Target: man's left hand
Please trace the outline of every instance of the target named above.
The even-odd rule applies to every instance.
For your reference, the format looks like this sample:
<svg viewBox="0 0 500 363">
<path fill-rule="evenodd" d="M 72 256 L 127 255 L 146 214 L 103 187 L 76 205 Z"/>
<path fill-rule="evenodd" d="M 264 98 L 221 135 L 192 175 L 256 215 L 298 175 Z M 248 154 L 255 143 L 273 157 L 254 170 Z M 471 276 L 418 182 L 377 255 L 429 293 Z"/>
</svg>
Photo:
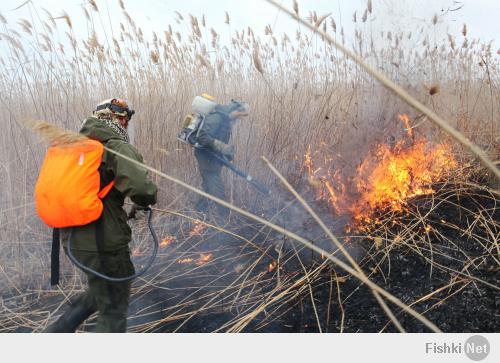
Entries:
<svg viewBox="0 0 500 363">
<path fill-rule="evenodd" d="M 149 209 L 149 207 L 140 206 L 136 204 L 135 203 L 132 207 L 132 208 L 128 215 L 128 219 L 141 219 L 145 217 L 147 212 Z"/>
</svg>

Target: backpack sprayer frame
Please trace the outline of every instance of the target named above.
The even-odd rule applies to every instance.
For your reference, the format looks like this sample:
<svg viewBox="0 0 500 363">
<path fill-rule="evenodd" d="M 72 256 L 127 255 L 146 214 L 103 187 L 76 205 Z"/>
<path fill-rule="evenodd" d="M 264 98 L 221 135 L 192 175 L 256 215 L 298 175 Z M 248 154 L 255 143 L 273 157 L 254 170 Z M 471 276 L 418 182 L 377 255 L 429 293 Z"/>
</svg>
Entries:
<svg viewBox="0 0 500 363">
<path fill-rule="evenodd" d="M 197 141 L 193 141 L 191 138 L 196 131 L 195 139 L 199 138 L 199 133 L 203 126 L 206 118 L 204 114 L 198 113 L 195 114 L 196 119 L 192 120 L 189 124 L 185 126 L 181 132 L 177 134 L 177 140 L 183 143 L 187 144 L 196 148 L 201 148 Z M 190 127 L 197 118 L 199 120 L 191 127 Z"/>
<path fill-rule="evenodd" d="M 177 136 L 177 140 L 181 141 L 182 143 L 187 144 L 199 150 L 202 150 L 215 158 L 218 162 L 227 167 L 236 174 L 244 179 L 262 193 L 267 195 L 271 195 L 271 190 L 263 184 L 253 178 L 250 174 L 246 173 L 238 168 L 223 156 L 208 148 L 202 146 L 196 141 L 203 126 L 206 118 L 206 116 L 200 113 L 196 113 L 195 116 L 199 121 L 192 125 L 194 120 L 190 121 Z M 189 127 L 194 125 L 193 128 Z M 192 136 L 194 136 L 194 141 L 192 137 Z"/>
</svg>

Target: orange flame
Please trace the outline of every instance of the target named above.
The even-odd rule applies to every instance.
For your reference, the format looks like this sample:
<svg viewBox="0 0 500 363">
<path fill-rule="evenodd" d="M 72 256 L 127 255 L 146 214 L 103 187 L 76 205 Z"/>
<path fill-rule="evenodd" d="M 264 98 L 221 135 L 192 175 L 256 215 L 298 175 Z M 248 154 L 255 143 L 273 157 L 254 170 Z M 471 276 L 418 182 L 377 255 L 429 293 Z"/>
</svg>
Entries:
<svg viewBox="0 0 500 363">
<path fill-rule="evenodd" d="M 176 240 L 176 237 L 174 236 L 169 235 L 164 238 L 163 239 L 160 243 L 160 248 L 165 248 L 167 247 Z"/>
<path fill-rule="evenodd" d="M 277 266 L 277 262 L 275 261 L 274 261 L 270 263 L 268 267 L 268 272 L 272 272 Z"/>
<path fill-rule="evenodd" d="M 177 263 L 182 264 L 186 264 L 191 263 L 193 262 L 193 258 L 185 258 L 177 260 Z"/>
<path fill-rule="evenodd" d="M 212 259 L 213 255 L 212 253 L 207 253 L 209 254 L 201 254 L 199 258 L 196 261 L 196 265 L 202 265 L 208 262 Z"/>
<path fill-rule="evenodd" d="M 408 136 L 413 139 L 414 138 L 413 131 L 412 126 L 411 128 L 410 121 L 408 115 L 404 114 L 401 114 L 397 116 L 405 125 Z"/>
<path fill-rule="evenodd" d="M 177 263 L 182 264 L 189 264 L 194 262 L 197 266 L 203 265 L 212 260 L 214 254 L 210 253 L 204 254 L 202 253 L 196 260 L 192 258 L 187 258 L 179 259 L 178 258 Z"/>
<path fill-rule="evenodd" d="M 199 236 L 201 235 L 205 228 L 205 226 L 201 221 L 195 220 L 194 223 L 194 225 L 190 232 L 189 231 L 188 237 Z"/>
<path fill-rule="evenodd" d="M 408 198 L 420 195 L 433 193 L 432 184 L 442 178 L 446 173 L 456 166 L 456 162 L 450 155 L 449 148 L 443 144 L 430 148 L 425 139 L 420 139 L 407 148 L 400 141 L 392 151 L 387 145 L 379 145 L 377 152 L 378 163 L 374 168 L 370 167 L 370 174 L 362 173 L 358 176 L 358 190 L 362 191 L 361 198 L 357 204 L 353 206 L 356 215 L 366 214 L 366 208 L 372 209 L 389 207 L 395 211 L 400 211 Z M 361 168 L 368 166 L 362 164 Z"/>
<path fill-rule="evenodd" d="M 374 211 L 388 208 L 394 211 L 403 211 L 408 199 L 415 196 L 434 193 L 432 184 L 440 180 L 458 165 L 451 153 L 450 147 L 444 144 L 432 145 L 423 137 L 416 140 L 407 115 L 399 115 L 400 120 L 404 122 L 407 132 L 407 136 L 412 140 L 403 139 L 393 145 L 381 144 L 377 145 L 375 151 L 369 154 L 357 168 L 355 176 L 351 178 L 342 177 L 339 170 L 332 170 L 328 168 L 323 168 L 324 172 L 320 175 L 315 168 L 310 146 L 304 159 L 304 169 L 308 172 L 309 183 L 315 191 L 317 200 L 326 201 L 336 214 L 352 214 L 355 224 L 372 223 L 378 220 L 372 218 Z M 333 165 L 329 158 L 324 160 L 326 165 Z"/>
</svg>

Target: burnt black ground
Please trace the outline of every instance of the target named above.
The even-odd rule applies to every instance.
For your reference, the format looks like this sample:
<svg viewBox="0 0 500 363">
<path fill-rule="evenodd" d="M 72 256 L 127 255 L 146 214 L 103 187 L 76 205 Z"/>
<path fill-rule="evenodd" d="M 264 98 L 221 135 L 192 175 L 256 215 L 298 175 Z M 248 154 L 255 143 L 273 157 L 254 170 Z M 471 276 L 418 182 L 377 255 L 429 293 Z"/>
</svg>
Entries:
<svg viewBox="0 0 500 363">
<path fill-rule="evenodd" d="M 390 266 L 386 259 L 370 278 L 374 282 L 409 305 L 421 298 L 457 280 L 463 280 L 412 306 L 417 311 L 422 313 L 444 332 L 498 332 L 500 328 L 499 312 L 500 298 L 497 290 L 480 282 L 471 280 L 450 270 L 462 271 L 498 287 L 500 278 L 498 265 L 476 241 L 443 221 L 452 222 L 455 226 L 469 227 L 478 212 L 488 213 L 494 222 L 500 221 L 500 210 L 497 199 L 486 193 L 477 192 L 473 195 L 442 194 L 445 202 L 431 211 L 425 222 L 432 227 L 431 242 L 435 251 L 445 252 L 445 256 L 423 252 L 418 253 L 404 245 L 397 246 L 390 251 Z M 353 277 L 348 277 L 345 282 L 339 284 L 345 319 L 343 325 L 343 332 L 396 332 L 396 329 L 376 302 L 370 290 Z M 319 332 L 318 325 L 309 296 L 304 295 L 294 301 L 286 303 L 275 312 L 276 316 L 283 314 L 278 320 L 262 314 L 246 328 L 245 332 Z M 341 330 L 341 315 L 337 297 L 336 283 L 330 288 L 332 269 L 331 265 L 314 284 L 313 290 L 322 331 L 335 333 Z M 201 315 L 191 321 L 181 329 L 186 332 L 210 332 L 218 328 L 222 323 L 234 317 L 229 314 L 215 312 Z M 429 332 L 428 328 L 406 313 L 402 313 L 398 307 L 389 304 L 407 332 Z M 414 201 L 414 207 L 424 213 L 433 202 L 423 197 Z M 371 271 L 379 261 L 376 256 L 373 260 L 365 260 L 363 271 Z M 358 245 L 373 254 L 373 240 L 365 239 Z M 489 238 L 485 230 L 479 225 L 470 230 L 476 235 Z M 464 255 L 475 261 L 475 265 L 464 270 Z M 410 222 L 408 216 L 400 215 L 399 219 L 402 225 Z M 416 241 L 414 247 L 426 247 L 426 242 Z M 445 267 L 432 266 L 424 256 Z M 337 268 L 337 275 L 345 275 Z M 167 324 L 162 331 L 169 331 Z M 441 239 L 442 234 L 449 240 Z"/>
<path fill-rule="evenodd" d="M 479 283 L 470 284 L 441 303 L 439 302 L 463 286 L 459 284 L 453 288 L 444 290 L 430 299 L 413 306 L 419 313 L 431 309 L 424 315 L 445 332 L 498 332 L 500 327 L 498 313 L 500 305 L 500 299 L 496 291 Z M 419 298 L 449 283 L 450 273 L 434 270 L 430 276 L 430 267 L 424 259 L 414 255 L 400 255 L 397 262 L 392 263 L 390 275 L 384 279 L 381 275 L 375 275 L 370 279 L 406 303 L 410 304 Z M 370 290 L 351 277 L 341 284 L 340 296 L 344 297 L 350 295 L 349 299 L 343 303 L 345 313 L 344 332 L 379 332 L 387 325 L 388 318 L 376 302 Z M 244 330 L 248 332 L 319 332 L 313 309 L 308 296 L 303 296 L 294 302 L 285 304 L 279 311 L 290 310 L 281 318 L 261 328 L 260 326 L 269 317 L 260 316 Z M 335 282 L 330 307 L 330 322 L 326 324 L 327 319 L 328 301 L 330 301 L 330 274 L 326 272 L 321 280 L 316 282 L 313 289 L 319 316 L 323 332 L 341 332 L 341 318 Z M 208 314 L 201 314 L 184 326 L 181 331 L 186 332 L 211 332 L 220 327 L 221 323 L 232 319 L 232 314 L 215 312 Z M 418 321 L 405 313 L 401 314 L 400 309 L 392 305 L 393 310 L 404 327 L 409 332 L 428 332 L 429 330 Z M 482 270 L 476 272 L 474 276 L 498 286 L 498 272 Z M 395 326 L 388 324 L 385 332 L 396 332 Z M 160 331 L 170 331 L 167 323 Z"/>
<path fill-rule="evenodd" d="M 433 228 L 430 236 L 434 251 L 446 252 L 444 257 L 436 253 L 432 255 L 425 249 L 429 242 L 415 239 L 410 247 L 404 244 L 392 245 L 388 260 L 381 251 L 376 250 L 372 239 L 358 240 L 354 249 L 365 272 L 375 271 L 369 278 L 407 304 L 412 304 L 419 299 L 455 281 L 459 282 L 412 306 L 417 311 L 422 313 L 444 332 L 500 332 L 499 316 L 500 298 L 497 290 L 480 282 L 470 280 L 448 269 L 463 270 L 465 257 L 476 262 L 463 271 L 496 286 L 500 286 L 498 265 L 472 237 L 457 230 L 453 225 L 465 228 L 474 225 L 470 232 L 487 240 L 491 237 L 480 223 L 473 224 L 477 212 L 486 213 L 497 226 L 500 219 L 500 208 L 496 197 L 477 191 L 472 195 L 442 194 L 444 202 L 427 215 L 425 222 Z M 238 256 L 225 265 L 208 264 L 189 276 L 182 278 L 183 267 L 175 265 L 168 270 L 174 278 L 164 285 L 165 289 L 153 288 L 143 295 L 131 299 L 129 326 L 133 327 L 163 318 L 173 313 L 171 307 L 187 296 L 186 292 L 196 291 L 197 297 L 231 284 L 236 274 L 229 275 L 213 284 L 214 279 L 232 270 L 235 263 L 251 262 L 256 256 L 249 257 L 242 253 L 250 249 L 241 247 L 241 242 L 221 233 L 209 231 L 205 241 L 193 239 L 191 246 L 199 242 L 198 252 L 224 246 L 227 256 Z M 322 332 L 338 333 L 341 329 L 341 311 L 338 299 L 339 293 L 344 311 L 343 332 L 396 332 L 396 328 L 391 324 L 369 290 L 357 280 L 337 268 L 335 273 L 343 278 L 339 281 L 340 291 L 337 291 L 337 283 L 332 281 L 333 265 L 325 265 L 320 276 L 311 284 Z M 271 305 L 245 328 L 243 332 L 319 332 L 318 325 L 308 291 L 300 296 Z M 196 314 L 179 329 L 182 319 L 163 322 L 149 331 L 156 332 L 213 332 L 239 315 L 230 307 L 231 297 L 222 295 L 218 297 L 219 303 L 215 307 Z M 275 246 L 283 242 L 283 254 L 293 256 L 292 242 L 277 234 L 268 234 L 265 230 L 255 243 L 273 244 L 270 253 L 277 257 Z M 425 332 L 430 331 L 418 321 L 393 305 L 389 304 L 407 332 Z M 295 231 L 321 244 L 321 231 L 304 218 Z M 62 298 L 60 293 L 29 303 L 31 310 L 51 310 Z M 240 220 L 236 227 L 229 229 L 249 239 L 261 226 Z M 299 277 L 301 268 L 296 258 L 292 257 L 281 269 L 281 277 Z M 255 296 L 263 295 L 275 285 L 277 270 L 262 274 L 260 290 Z M 299 254 L 309 270 L 325 261 L 308 250 Z M 423 213 L 428 212 L 433 201 L 425 197 L 412 201 L 412 207 Z M 408 215 L 393 216 L 399 223 L 390 231 L 395 234 L 412 220 Z M 265 257 L 255 271 L 264 271 L 271 260 Z M 94 331 L 95 317 L 81 328 L 85 331 Z M 10 331 L 25 332 L 32 330 L 21 324 Z M 157 262 L 151 274 L 160 271 L 163 266 Z M 447 268 L 440 268 L 429 263 L 431 256 L 434 262 Z M 196 310 L 196 306 L 189 306 L 185 312 Z M 150 312 L 142 317 L 137 315 L 141 311 Z M 204 287 L 189 290 L 185 286 Z M 190 253 L 188 248 L 177 253 Z M 154 304 L 152 309 L 143 309 Z M 378 269 L 372 269 L 379 263 Z"/>
</svg>

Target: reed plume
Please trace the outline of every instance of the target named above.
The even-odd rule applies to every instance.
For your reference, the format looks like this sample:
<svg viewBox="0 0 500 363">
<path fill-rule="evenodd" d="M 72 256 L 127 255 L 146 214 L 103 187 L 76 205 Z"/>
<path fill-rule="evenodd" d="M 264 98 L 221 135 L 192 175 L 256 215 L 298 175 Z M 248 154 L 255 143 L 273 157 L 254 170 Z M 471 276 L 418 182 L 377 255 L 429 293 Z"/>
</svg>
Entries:
<svg viewBox="0 0 500 363">
<path fill-rule="evenodd" d="M 24 121 L 24 125 L 29 129 L 35 133 L 41 140 L 47 144 L 52 145 L 62 146 L 70 144 L 87 139 L 85 136 L 79 133 L 64 129 L 49 122 L 48 121 L 28 119 Z"/>
</svg>

